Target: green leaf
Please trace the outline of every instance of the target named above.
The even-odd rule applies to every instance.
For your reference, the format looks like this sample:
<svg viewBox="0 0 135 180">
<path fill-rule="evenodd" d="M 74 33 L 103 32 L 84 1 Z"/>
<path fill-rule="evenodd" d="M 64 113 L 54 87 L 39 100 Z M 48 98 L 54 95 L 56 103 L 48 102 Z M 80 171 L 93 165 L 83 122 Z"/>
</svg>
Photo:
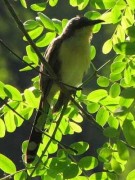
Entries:
<svg viewBox="0 0 135 180">
<path fill-rule="evenodd" d="M 96 54 L 96 49 L 92 44 L 90 47 L 90 60 L 93 60 Z"/>
<path fill-rule="evenodd" d="M 33 4 L 30 6 L 32 10 L 37 11 L 44 11 L 46 8 L 46 3 L 35 3 L 37 4 Z"/>
<path fill-rule="evenodd" d="M 102 87 L 108 87 L 109 85 L 109 79 L 108 78 L 104 76 L 100 76 L 97 80 L 97 84 Z"/>
<path fill-rule="evenodd" d="M 110 88 L 109 93 L 112 98 L 114 98 L 120 95 L 121 89 L 120 90 L 120 85 L 118 83 L 114 83 Z"/>
<path fill-rule="evenodd" d="M 37 21 L 33 20 L 28 20 L 24 23 L 23 24 L 26 30 L 30 30 L 34 29 L 39 26 L 39 23 Z"/>
<path fill-rule="evenodd" d="M 91 0 L 90 3 L 94 8 L 99 9 L 109 9 L 114 7 L 116 3 L 116 1 L 114 0 L 108 0 L 110 1 L 106 0 Z"/>
<path fill-rule="evenodd" d="M 5 87 L 4 82 L 3 84 L 0 80 L 0 97 L 3 99 L 7 96 L 4 90 L 4 85 Z"/>
<path fill-rule="evenodd" d="M 131 71 L 129 67 L 127 67 L 124 71 L 124 80 L 126 84 L 130 84 L 131 80 Z"/>
<path fill-rule="evenodd" d="M 39 11 L 38 15 L 45 28 L 50 30 L 54 31 L 55 29 L 53 22 L 49 17 L 44 14 L 40 12 Z"/>
<path fill-rule="evenodd" d="M 98 160 L 94 157 L 90 156 L 86 156 L 84 157 L 80 160 L 78 164 L 80 165 L 78 166 L 85 170 L 89 170 L 94 169 L 98 164 Z"/>
<path fill-rule="evenodd" d="M 11 110 L 9 111 L 5 114 L 4 118 L 6 129 L 8 132 L 14 132 L 16 128 L 15 119 L 14 118 L 14 114 Z"/>
<path fill-rule="evenodd" d="M 76 7 L 77 5 L 78 9 L 78 10 L 82 10 L 88 5 L 89 1 L 90 0 L 71 0 L 69 1 L 71 6 Z"/>
<path fill-rule="evenodd" d="M 28 57 L 31 61 L 32 62 L 37 65 L 38 63 L 38 56 L 37 55 L 31 46 L 32 45 L 28 45 L 27 47 L 26 45 L 26 50 Z"/>
<path fill-rule="evenodd" d="M 112 40 L 110 39 L 108 39 L 104 44 L 102 48 L 102 52 L 105 54 L 107 54 L 111 51 L 112 47 Z"/>
<path fill-rule="evenodd" d="M 26 180 L 27 178 L 27 173 L 24 171 L 20 171 L 22 172 L 18 172 L 18 173 L 14 175 L 14 180 L 20 180 L 18 179 L 22 180 Z"/>
<path fill-rule="evenodd" d="M 56 34 L 55 32 L 49 32 L 43 35 L 36 41 L 36 45 L 39 47 L 44 47 L 49 45 L 54 38 L 55 38 Z"/>
<path fill-rule="evenodd" d="M 97 112 L 100 107 L 101 106 L 97 103 L 93 102 L 89 102 L 87 105 L 87 110 L 89 113 L 93 113 Z"/>
<path fill-rule="evenodd" d="M 5 85 L 4 88 L 4 92 L 7 94 L 8 98 L 9 98 L 15 101 L 22 101 L 22 97 L 20 92 L 18 91 L 20 90 L 18 90 L 14 87 L 10 85 Z"/>
<path fill-rule="evenodd" d="M 108 147 L 105 147 L 101 148 L 98 154 L 99 157 L 98 157 L 101 162 L 108 162 L 108 161 L 110 158 L 112 154 L 112 150 Z"/>
<path fill-rule="evenodd" d="M 135 42 L 120 42 L 122 43 L 115 44 L 114 49 L 117 53 L 125 55 L 134 55 L 135 53 Z"/>
<path fill-rule="evenodd" d="M 83 15 L 86 17 L 89 19 L 90 19 L 94 20 L 99 18 L 101 15 L 99 12 L 95 11 L 88 11 Z"/>
<path fill-rule="evenodd" d="M 89 144 L 87 142 L 79 141 L 81 142 L 77 142 L 70 145 L 70 147 L 74 149 L 76 152 L 77 150 L 77 154 L 75 152 L 75 156 L 76 155 L 80 155 L 86 152 L 89 148 Z M 73 150 L 72 153 L 74 153 Z"/>
<path fill-rule="evenodd" d="M 0 138 L 4 137 L 5 136 L 5 132 L 6 130 L 5 125 L 2 119 L 0 119 Z"/>
<path fill-rule="evenodd" d="M 98 172 L 93 174 L 92 174 L 89 179 L 90 180 L 102 180 L 100 179 L 105 180 L 116 180 L 117 178 L 116 174 L 108 172 Z"/>
<path fill-rule="evenodd" d="M 106 137 L 113 138 L 117 136 L 119 132 L 117 131 L 119 130 L 115 130 L 117 129 L 110 127 L 108 127 L 104 129 L 103 133 Z"/>
<path fill-rule="evenodd" d="M 134 39 L 135 41 L 135 32 L 134 34 L 135 30 L 135 25 L 131 26 L 127 28 L 127 33 L 129 37 Z"/>
<path fill-rule="evenodd" d="M 109 117 L 109 112 L 103 107 L 101 107 L 97 113 L 96 116 L 96 122 L 103 127 L 106 123 Z"/>
<path fill-rule="evenodd" d="M 126 99 L 130 99 L 135 98 L 135 88 L 133 87 L 129 87 L 131 88 L 127 88 L 122 91 L 121 96 Z"/>
<path fill-rule="evenodd" d="M 134 121 L 126 120 L 125 120 L 123 124 L 123 133 L 126 140 L 129 145 L 135 147 L 135 140 L 134 142 L 135 136 L 135 122 Z"/>
<path fill-rule="evenodd" d="M 24 92 L 24 96 L 26 101 L 30 107 L 37 108 L 38 108 L 39 104 L 39 98 L 36 98 L 34 94 L 30 89 L 26 89 Z"/>
<path fill-rule="evenodd" d="M 115 73 L 111 73 L 110 76 L 110 78 L 113 82 L 118 81 L 121 79 L 122 79 L 122 74 L 121 73 L 117 74 Z"/>
<path fill-rule="evenodd" d="M 70 164 L 64 169 L 63 174 L 63 178 L 66 179 L 70 179 L 76 177 L 79 173 L 79 167 L 75 164 Z M 70 172 L 70 173 L 69 174 L 69 172 Z"/>
<path fill-rule="evenodd" d="M 129 151 L 126 145 L 120 140 L 118 140 L 117 143 L 117 148 L 119 155 L 119 157 L 123 160 L 128 160 L 129 158 Z"/>
<path fill-rule="evenodd" d="M 117 118 L 111 115 L 110 115 L 108 119 L 108 123 L 110 127 L 117 129 L 118 129 L 119 125 L 119 122 Z"/>
<path fill-rule="evenodd" d="M 129 5 L 131 9 L 135 9 L 135 1 L 131 0 L 126 0 Z"/>
<path fill-rule="evenodd" d="M 89 100 L 91 102 L 98 102 L 102 99 L 106 97 L 107 97 L 108 94 L 106 90 L 100 89 L 93 91 L 88 95 L 87 100 Z"/>
<path fill-rule="evenodd" d="M 82 130 L 81 125 L 80 127 L 77 123 L 71 122 L 69 122 L 70 127 L 71 127 L 74 132 L 78 133 L 82 132 Z"/>
<path fill-rule="evenodd" d="M 62 32 L 62 22 L 60 20 L 53 18 L 52 20 L 54 25 L 58 32 L 58 34 L 61 34 Z"/>
<path fill-rule="evenodd" d="M 58 0 L 49 0 L 49 5 L 53 7 L 57 5 L 56 4 L 58 3 Z"/>
<path fill-rule="evenodd" d="M 111 166 L 113 171 L 117 173 L 121 173 L 122 172 L 122 168 L 124 165 L 119 163 L 116 159 L 112 158 L 110 162 Z"/>
<path fill-rule="evenodd" d="M 41 26 L 39 27 L 38 27 L 28 32 L 28 33 L 32 40 L 36 39 L 39 35 L 40 36 L 43 31 L 44 28 Z M 23 40 L 26 41 L 28 40 L 26 39 L 24 35 Z"/>
<path fill-rule="evenodd" d="M 20 0 L 21 3 L 24 8 L 27 8 L 27 5 L 26 0 Z"/>
<path fill-rule="evenodd" d="M 2 154 L 0 154 L 0 169 L 6 173 L 11 174 L 12 174 L 16 172 L 16 167 L 14 163 L 8 158 Z"/>
<path fill-rule="evenodd" d="M 124 62 L 114 62 L 111 66 L 111 72 L 117 74 L 121 73 L 125 68 L 126 67 L 126 63 Z"/>
<path fill-rule="evenodd" d="M 126 180 L 133 180 L 135 176 L 135 169 L 131 171 L 130 172 L 127 176 Z"/>
</svg>

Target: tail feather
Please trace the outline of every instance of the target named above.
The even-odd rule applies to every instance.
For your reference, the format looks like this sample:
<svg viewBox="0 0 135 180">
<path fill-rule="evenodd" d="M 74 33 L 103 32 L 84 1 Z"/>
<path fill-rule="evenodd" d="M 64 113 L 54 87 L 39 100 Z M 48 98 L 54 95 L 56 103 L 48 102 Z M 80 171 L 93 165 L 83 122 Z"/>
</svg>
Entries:
<svg viewBox="0 0 135 180">
<path fill-rule="evenodd" d="M 45 105 L 43 107 L 42 102 L 42 100 L 39 106 L 39 109 L 36 115 L 36 118 L 35 118 L 31 132 L 31 133 L 28 144 L 26 155 L 26 162 L 28 163 L 32 163 L 34 160 L 38 150 L 39 146 L 42 141 L 42 131 L 45 125 L 46 121 L 47 115 L 49 112 L 50 106 L 47 102 L 43 104 Z"/>
</svg>

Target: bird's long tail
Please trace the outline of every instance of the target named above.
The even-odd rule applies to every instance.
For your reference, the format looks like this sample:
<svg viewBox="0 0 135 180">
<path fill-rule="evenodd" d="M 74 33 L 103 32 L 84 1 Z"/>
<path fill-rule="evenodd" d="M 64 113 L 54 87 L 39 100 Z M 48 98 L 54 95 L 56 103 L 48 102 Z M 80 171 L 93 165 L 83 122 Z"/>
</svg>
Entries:
<svg viewBox="0 0 135 180">
<path fill-rule="evenodd" d="M 49 112 L 50 106 L 47 102 L 47 101 L 45 102 L 41 100 L 43 99 L 41 99 L 38 112 L 37 112 L 33 125 L 30 136 L 28 143 L 28 145 L 26 155 L 26 162 L 28 163 L 32 163 L 34 160 L 38 150 L 39 146 L 42 141 L 42 133 L 43 135 L 42 131 L 45 125 L 47 116 Z"/>
</svg>

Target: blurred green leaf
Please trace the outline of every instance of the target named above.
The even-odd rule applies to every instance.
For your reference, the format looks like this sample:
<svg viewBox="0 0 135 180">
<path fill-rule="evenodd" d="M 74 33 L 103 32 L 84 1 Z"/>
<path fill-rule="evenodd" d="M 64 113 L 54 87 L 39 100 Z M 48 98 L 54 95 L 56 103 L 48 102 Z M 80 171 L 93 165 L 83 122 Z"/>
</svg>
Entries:
<svg viewBox="0 0 135 180">
<path fill-rule="evenodd" d="M 123 133 L 126 140 L 129 145 L 135 147 L 135 140 L 134 142 L 135 136 L 135 122 L 134 121 L 126 120 L 125 120 L 123 124 Z"/>
<path fill-rule="evenodd" d="M 117 129 L 118 129 L 119 125 L 119 122 L 117 118 L 111 115 L 110 115 L 108 119 L 108 123 L 110 127 Z"/>
<path fill-rule="evenodd" d="M 101 87 L 108 87 L 110 82 L 109 83 L 109 79 L 108 78 L 104 76 L 100 76 L 97 80 L 97 84 Z"/>
<path fill-rule="evenodd" d="M 108 54 L 112 49 L 112 40 L 110 39 L 108 39 L 104 44 L 102 48 L 102 52 L 105 54 Z"/>
<path fill-rule="evenodd" d="M 129 5 L 131 9 L 135 9 L 135 1 L 131 0 L 126 0 Z"/>
<path fill-rule="evenodd" d="M 28 57 L 31 61 L 32 62 L 37 65 L 38 65 L 38 56 L 37 55 L 31 46 L 32 45 L 28 45 L 27 47 L 26 45 L 26 50 Z"/>
<path fill-rule="evenodd" d="M 86 152 L 89 148 L 89 144 L 87 142 L 79 141 L 81 142 L 76 142 L 70 145 L 70 147 L 74 149 L 76 152 L 77 150 L 77 154 L 75 153 L 77 155 L 80 155 Z M 72 150 L 72 152 L 73 152 L 73 151 Z"/>
<path fill-rule="evenodd" d="M 124 62 L 118 62 L 120 61 L 112 63 L 111 68 L 111 72 L 117 74 L 121 73 L 125 68 L 126 67 L 126 63 Z"/>
<path fill-rule="evenodd" d="M 10 174 L 14 174 L 16 171 L 16 166 L 15 165 L 9 158 L 2 154 L 0 154 L 0 169 L 6 173 Z"/>
<path fill-rule="evenodd" d="M 131 80 L 131 71 L 129 67 L 125 69 L 124 72 L 124 79 L 126 84 L 130 84 Z"/>
<path fill-rule="evenodd" d="M 98 89 L 98 90 L 93 91 L 87 96 L 87 100 L 89 100 L 91 102 L 98 102 L 102 99 L 106 97 L 107 97 L 108 94 L 106 90 L 102 89 Z"/>
<path fill-rule="evenodd" d="M 76 7 L 77 5 L 78 9 L 78 10 L 82 10 L 88 5 L 89 1 L 90 0 L 70 0 L 69 2 L 71 6 Z"/>
<path fill-rule="evenodd" d="M 126 145 L 120 140 L 118 140 L 117 143 L 117 148 L 119 155 L 122 160 L 128 160 L 129 158 L 129 151 Z"/>
<path fill-rule="evenodd" d="M 39 27 L 38 27 L 28 32 L 28 33 L 32 40 L 36 39 L 39 35 L 40 36 L 43 31 L 44 28 L 41 26 Z M 27 41 L 25 37 L 22 38 L 24 39 L 22 40 Z"/>
<path fill-rule="evenodd" d="M 0 80 L 0 98 L 4 99 L 7 95 L 4 90 L 4 85 L 5 87 L 4 82 L 3 84 Z"/>
<path fill-rule="evenodd" d="M 30 6 L 32 10 L 37 11 L 44 11 L 46 8 L 46 3 L 35 3 L 37 4 L 33 4 Z"/>
<path fill-rule="evenodd" d="M 39 11 L 38 15 L 45 28 L 50 30 L 54 31 L 55 29 L 53 22 L 49 17 L 44 14 L 40 12 Z"/>
<path fill-rule="evenodd" d="M 0 138 L 3 138 L 5 136 L 5 132 L 6 130 L 5 125 L 2 119 L 0 119 Z"/>
<path fill-rule="evenodd" d="M 30 107 L 37 108 L 38 108 L 39 104 L 39 98 L 36 98 L 34 94 L 30 89 L 26 89 L 24 92 L 24 96 L 26 101 Z"/>
<path fill-rule="evenodd" d="M 117 53 L 125 55 L 135 55 L 135 42 L 120 42 L 122 43 L 115 44 L 114 49 Z"/>
<path fill-rule="evenodd" d="M 24 8 L 27 8 L 27 5 L 26 0 L 20 0 L 21 3 Z"/>
<path fill-rule="evenodd" d="M 18 89 L 17 89 L 14 87 L 10 85 L 5 85 L 4 87 L 4 91 L 8 97 L 9 98 L 15 101 L 22 101 L 22 96 Z"/>
<path fill-rule="evenodd" d="M 89 170 L 94 169 L 98 164 L 98 160 L 94 157 L 90 156 L 86 156 L 84 157 L 80 160 L 78 164 L 80 165 L 78 166 L 85 170 Z"/>
<path fill-rule="evenodd" d="M 76 177 L 79 173 L 79 167 L 75 164 L 70 164 L 64 169 L 63 174 L 63 178 L 66 179 L 70 179 Z M 69 172 L 70 172 L 70 173 L 69 174 Z"/>
<path fill-rule="evenodd" d="M 49 5 L 53 7 L 57 5 L 56 4 L 58 3 L 58 0 L 49 0 Z"/>
<path fill-rule="evenodd" d="M 121 73 L 117 74 L 115 73 L 111 73 L 110 75 L 110 79 L 114 82 L 120 80 L 122 78 L 122 74 Z"/>
<path fill-rule="evenodd" d="M 93 113 L 97 112 L 100 107 L 100 105 L 98 103 L 94 102 L 89 102 L 87 105 L 87 110 L 89 113 Z"/>
<path fill-rule="evenodd" d="M 117 180 L 117 175 L 113 173 L 109 172 L 96 172 L 98 173 L 94 173 L 90 176 L 89 180 L 102 180 L 100 179 L 105 180 Z"/>
<path fill-rule="evenodd" d="M 120 90 L 120 85 L 117 83 L 116 83 L 112 84 L 112 86 L 110 88 L 109 92 L 110 96 L 114 98 L 120 95 L 121 89 Z"/>
<path fill-rule="evenodd" d="M 34 29 L 39 26 L 39 23 L 37 21 L 30 19 L 32 20 L 27 20 L 27 21 L 23 23 L 25 24 L 23 24 L 26 30 L 30 30 Z"/>
<path fill-rule="evenodd" d="M 93 60 L 96 54 L 96 49 L 92 44 L 90 47 L 90 60 Z"/>
<path fill-rule="evenodd" d="M 100 17 L 101 15 L 99 12 L 95 11 L 88 11 L 83 15 L 86 17 L 90 19 L 94 20 Z"/>
<path fill-rule="evenodd" d="M 108 162 L 108 159 L 109 161 L 112 154 L 112 150 L 108 147 L 103 147 L 101 148 L 100 149 L 98 153 L 98 157 L 101 162 Z"/>
<path fill-rule="evenodd" d="M 108 127 L 104 129 L 103 134 L 107 137 L 112 138 L 117 137 L 118 133 L 119 133 L 117 129 L 116 131 L 116 129 L 111 127 Z"/>
<path fill-rule="evenodd" d="M 124 89 L 121 94 L 122 97 L 126 99 L 130 99 L 135 98 L 135 88 L 134 87 L 130 87 L 125 89 Z"/>
<path fill-rule="evenodd" d="M 110 162 L 111 166 L 113 171 L 117 173 L 122 173 L 124 164 L 120 164 L 116 159 L 112 158 Z"/>
<path fill-rule="evenodd" d="M 20 180 L 18 179 L 22 180 L 26 180 L 27 178 L 27 173 L 24 171 L 20 171 L 22 172 L 18 172 L 18 173 L 14 175 L 14 180 Z"/>
<path fill-rule="evenodd" d="M 128 175 L 127 176 L 126 180 L 133 180 L 135 176 L 135 169 L 131 171 L 130 171 Z"/>
<path fill-rule="evenodd" d="M 106 123 L 109 117 L 109 112 L 103 107 L 101 107 L 97 113 L 96 116 L 96 122 L 103 127 Z"/>
<path fill-rule="evenodd" d="M 39 47 L 44 47 L 50 44 L 53 39 L 55 38 L 56 34 L 55 32 L 49 32 L 43 35 L 36 41 L 36 45 Z"/>
</svg>

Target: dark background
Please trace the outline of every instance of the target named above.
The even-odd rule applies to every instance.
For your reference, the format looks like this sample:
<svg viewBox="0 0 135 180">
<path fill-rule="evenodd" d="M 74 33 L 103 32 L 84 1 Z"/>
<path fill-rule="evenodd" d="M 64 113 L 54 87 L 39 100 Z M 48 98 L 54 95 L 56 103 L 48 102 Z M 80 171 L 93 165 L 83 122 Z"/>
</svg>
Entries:
<svg viewBox="0 0 135 180">
<path fill-rule="evenodd" d="M 37 75 L 34 71 L 22 72 L 20 74 L 19 69 L 25 66 L 22 63 L 8 51 L 4 47 L 0 46 L 0 81 L 6 84 L 10 84 L 18 88 L 22 93 L 25 88 L 31 87 L 31 78 Z M 22 34 L 18 28 L 4 4 L 3 1 L 0 1 L 0 38 L 17 54 L 22 58 L 25 54 L 25 49 L 26 43 L 22 39 Z M 13 160 L 16 165 L 18 170 L 24 167 L 22 160 L 21 143 L 28 138 L 31 130 L 31 126 L 28 122 L 24 122 L 22 126 L 13 133 L 6 133 L 6 136 L 0 140 L 0 152 L 8 157 Z M 90 155 L 96 155 L 96 149 L 101 146 L 105 140 L 103 134 L 98 128 L 91 124 L 91 122 L 85 119 L 82 125 L 83 131 L 80 135 L 77 134 L 69 136 L 63 138 L 63 142 L 68 145 L 73 142 L 81 140 L 81 141 L 85 141 L 89 142 L 90 146 L 88 153 Z M 59 0 L 59 2 L 56 7 L 51 7 L 47 6 L 46 10 L 42 13 L 44 13 L 51 18 L 56 18 L 61 19 L 65 18 L 69 19 L 79 14 L 84 14 L 87 10 L 91 10 L 89 6 L 84 11 L 78 11 L 77 8 L 74 8 L 69 5 L 68 1 Z M 111 35 L 112 29 L 111 25 L 104 25 L 99 33 L 95 34 L 93 38 L 92 43 L 97 48 L 97 54 L 94 60 L 94 65 L 98 68 L 105 63 L 108 59 L 112 57 L 112 54 L 106 55 L 106 56 L 102 54 L 102 48 L 103 44 Z M 20 19 L 24 22 L 29 19 L 34 19 L 37 13 L 30 10 L 30 8 L 26 9 L 21 6 L 19 2 L 11 1 Z M 89 92 L 94 89 L 97 88 L 96 81 L 95 77 L 85 88 L 89 88 Z M 104 69 L 104 74 L 108 73 L 108 69 Z M 102 166 L 101 164 L 95 171 L 99 170 Z M 31 122 L 33 119 L 31 117 Z M 32 3 L 33 1 L 29 1 Z"/>
</svg>

